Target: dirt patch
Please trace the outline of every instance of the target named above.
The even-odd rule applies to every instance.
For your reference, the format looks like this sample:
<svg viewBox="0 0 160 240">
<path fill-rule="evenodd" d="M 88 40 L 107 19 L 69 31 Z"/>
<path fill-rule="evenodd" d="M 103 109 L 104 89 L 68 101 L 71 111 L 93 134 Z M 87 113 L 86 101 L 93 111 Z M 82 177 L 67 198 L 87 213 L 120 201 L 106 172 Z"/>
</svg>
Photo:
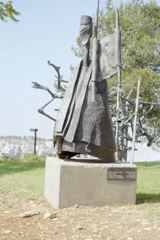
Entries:
<svg viewBox="0 0 160 240">
<path fill-rule="evenodd" d="M 160 203 L 154 204 L 145 204 L 121 206 L 111 206 L 99 207 L 91 206 L 87 207 L 81 206 L 76 206 L 68 208 L 58 209 L 53 209 L 44 198 L 40 198 L 37 200 L 25 200 L 14 193 L 2 193 L 0 197 L 1 203 L 0 210 L 1 214 L 0 219 L 0 239 L 3 240 L 19 239 L 32 240 L 75 240 L 131 240 L 145 240 L 152 239 L 156 240 L 160 239 Z M 26 212 L 31 214 L 27 217 Z"/>
</svg>

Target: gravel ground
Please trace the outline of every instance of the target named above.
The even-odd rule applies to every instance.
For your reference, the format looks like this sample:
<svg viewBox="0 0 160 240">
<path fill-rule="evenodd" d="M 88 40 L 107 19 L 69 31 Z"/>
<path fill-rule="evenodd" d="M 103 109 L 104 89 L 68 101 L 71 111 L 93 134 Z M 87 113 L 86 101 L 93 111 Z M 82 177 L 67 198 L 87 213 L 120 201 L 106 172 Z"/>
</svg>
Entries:
<svg viewBox="0 0 160 240">
<path fill-rule="evenodd" d="M 0 193 L 0 199 L 1 203 L 0 208 L 1 215 L 0 216 L 0 239 L 3 240 L 19 239 L 32 240 L 77 240 L 134 240 L 160 240 L 160 203 L 152 204 L 146 203 L 134 205 L 120 206 L 109 206 L 99 207 L 91 206 L 87 207 L 81 206 L 76 206 L 68 208 L 57 209 L 53 209 L 44 198 L 40 198 L 37 200 L 26 200 L 21 197 L 20 196 L 10 192 L 11 193 Z"/>
</svg>

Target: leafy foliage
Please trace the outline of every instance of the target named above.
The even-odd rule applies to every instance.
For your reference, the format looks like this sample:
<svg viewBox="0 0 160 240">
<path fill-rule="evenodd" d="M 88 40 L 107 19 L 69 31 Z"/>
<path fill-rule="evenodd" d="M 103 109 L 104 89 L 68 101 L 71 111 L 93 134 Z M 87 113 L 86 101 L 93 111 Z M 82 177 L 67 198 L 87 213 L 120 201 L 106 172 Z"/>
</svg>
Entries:
<svg viewBox="0 0 160 240">
<path fill-rule="evenodd" d="M 133 90 L 129 98 L 136 99 L 137 81 L 141 80 L 140 98 L 143 102 L 160 103 L 160 33 L 160 6 L 158 6 L 155 0 L 152 0 L 145 4 L 143 0 L 131 0 L 124 3 L 122 1 L 119 6 L 120 23 L 121 33 L 121 43 L 122 65 L 122 96 L 127 96 L 131 89 Z M 116 22 L 116 10 L 114 7 L 112 0 L 107 0 L 106 5 L 99 13 L 99 37 L 100 39 L 106 36 L 106 35 L 114 33 Z M 83 51 L 80 38 L 78 36 L 77 41 L 77 47 L 71 47 L 75 54 L 75 55 L 81 57 L 83 53 Z M 147 116 L 147 118 L 155 117 L 160 118 L 160 107 L 157 103 Z M 117 75 L 108 81 L 110 93 L 115 92 L 117 85 Z M 151 105 L 144 105 L 146 112 L 150 109 Z M 144 109 L 139 109 L 139 114 L 143 116 Z M 115 94 L 111 94 L 110 100 L 115 99 Z M 157 126 L 157 133 L 160 132 L 158 129 L 160 125 L 158 121 Z"/>
<path fill-rule="evenodd" d="M 29 162 L 44 162 L 46 158 L 44 155 L 41 155 L 39 156 L 35 154 L 26 154 L 23 156 L 23 160 L 22 158 L 21 162 L 31 163 Z M 19 157 L 17 156 L 13 157 L 15 158 L 9 158 L 11 157 L 7 154 L 3 154 L 3 155 L 0 159 L 0 163 L 9 162 L 20 162 L 20 161 Z"/>
<path fill-rule="evenodd" d="M 7 162 L 11 161 L 11 160 L 8 154 L 3 154 L 0 160 L 0 164 L 2 162 Z"/>
<path fill-rule="evenodd" d="M 145 3 L 141 0 L 132 0 L 126 3 L 121 2 L 119 7 L 120 21 L 121 30 L 122 58 L 122 62 L 123 66 L 122 73 L 123 91 L 127 93 L 132 86 L 136 83 L 138 79 L 141 80 L 141 91 L 140 96 L 146 101 L 151 101 L 158 102 L 159 94 L 159 86 L 160 60 L 159 56 L 160 52 L 160 6 L 157 5 L 156 1 L 152 0 L 148 3 Z M 116 17 L 116 13 L 111 0 L 108 0 L 104 9 L 100 11 L 99 22 L 99 38 L 102 38 L 109 34 L 113 33 L 115 28 Z M 82 47 L 81 42 L 78 36 L 77 41 L 78 48 L 72 47 L 72 49 L 76 56 L 82 56 Z M 116 85 L 115 80 L 116 82 L 115 76 L 110 82 L 111 87 Z M 133 91 L 133 95 L 135 98 L 135 91 Z"/>
<path fill-rule="evenodd" d="M 15 22 L 16 22 L 20 21 L 15 17 L 21 14 L 15 10 L 12 6 L 12 1 L 8 1 L 7 3 L 1 2 L 0 3 L 0 20 L 5 22 L 9 19 Z"/>
<path fill-rule="evenodd" d="M 26 162 L 38 162 L 45 161 L 45 159 L 46 157 L 42 155 L 40 156 L 39 156 L 35 154 L 25 154 L 23 158 L 23 161 Z"/>
</svg>

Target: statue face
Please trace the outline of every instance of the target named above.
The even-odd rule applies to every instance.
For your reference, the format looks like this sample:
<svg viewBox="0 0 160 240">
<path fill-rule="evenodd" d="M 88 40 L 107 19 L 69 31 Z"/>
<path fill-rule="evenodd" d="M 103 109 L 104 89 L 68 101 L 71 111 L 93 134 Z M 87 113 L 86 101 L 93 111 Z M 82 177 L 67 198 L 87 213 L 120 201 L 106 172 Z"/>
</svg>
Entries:
<svg viewBox="0 0 160 240">
<path fill-rule="evenodd" d="M 86 15 L 82 15 L 81 17 L 80 26 L 80 37 L 82 41 L 82 44 L 85 45 L 87 44 L 90 39 L 92 35 L 92 19 L 91 17 Z"/>
</svg>

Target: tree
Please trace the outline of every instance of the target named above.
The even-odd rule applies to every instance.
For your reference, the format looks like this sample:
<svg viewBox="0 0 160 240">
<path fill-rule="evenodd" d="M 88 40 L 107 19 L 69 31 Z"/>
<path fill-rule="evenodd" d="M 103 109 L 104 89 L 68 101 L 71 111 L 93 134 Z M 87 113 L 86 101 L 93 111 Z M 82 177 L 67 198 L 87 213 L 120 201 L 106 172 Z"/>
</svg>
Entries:
<svg viewBox="0 0 160 240">
<path fill-rule="evenodd" d="M 115 120 L 120 122 L 121 128 L 124 131 L 129 122 L 133 129 L 133 124 L 136 90 L 135 85 L 139 79 L 141 83 L 140 100 L 139 117 L 137 130 L 138 132 L 137 136 L 145 136 L 149 139 L 148 145 L 150 145 L 153 140 L 153 135 L 155 135 L 155 128 L 152 129 L 154 134 L 150 134 L 144 127 L 148 127 L 154 125 L 153 123 L 156 119 L 152 117 L 160 117 L 160 99 L 160 88 L 159 84 L 160 78 L 160 60 L 159 56 L 160 52 L 160 6 L 153 0 L 148 3 L 145 3 L 141 0 L 132 0 L 129 2 L 120 4 L 119 8 L 121 31 L 122 61 L 122 78 L 121 99 L 122 97 L 121 106 L 121 118 Z M 115 30 L 115 22 L 116 12 L 112 3 L 112 0 L 108 0 L 104 9 L 100 11 L 99 22 L 99 38 L 102 38 L 109 34 L 112 34 Z M 117 76 L 114 76 L 109 82 L 111 107 L 114 118 L 116 117 L 115 96 L 117 81 Z M 77 41 L 78 48 L 72 47 L 72 48 L 76 56 L 82 57 L 82 50 L 80 38 L 78 36 Z M 121 131 L 120 136 L 120 142 L 124 140 L 124 135 Z M 151 121 L 145 122 L 148 117 Z M 123 142 L 120 146 L 124 147 Z M 150 104 L 154 102 L 154 105 Z"/>
<path fill-rule="evenodd" d="M 123 67 L 122 71 L 123 91 L 128 92 L 131 87 L 137 82 L 137 78 L 141 80 L 141 86 L 142 86 L 140 95 L 144 100 L 149 101 L 158 101 L 159 91 L 160 91 L 159 84 L 160 64 L 160 60 L 159 56 L 160 52 L 160 6 L 158 6 L 154 0 L 150 1 L 149 3 L 145 3 L 141 0 L 132 0 L 124 4 L 123 1 L 119 7 L 120 19 L 122 42 L 122 59 Z M 112 1 L 108 0 L 104 9 L 100 11 L 99 22 L 99 38 L 103 37 L 114 32 L 115 26 L 115 10 L 113 7 Z M 82 51 L 80 38 L 78 36 L 77 41 L 78 47 L 72 47 L 75 55 L 81 57 L 82 55 Z M 115 86 L 116 78 L 114 77 L 109 84 L 111 86 Z M 134 90 L 132 96 L 136 97 L 135 96 L 135 92 Z"/>
<path fill-rule="evenodd" d="M 9 19 L 15 22 L 16 22 L 20 21 L 15 17 L 21 14 L 15 10 L 12 6 L 12 1 L 9 1 L 5 3 L 4 2 L 0 2 L 0 20 L 5 22 Z"/>
</svg>

